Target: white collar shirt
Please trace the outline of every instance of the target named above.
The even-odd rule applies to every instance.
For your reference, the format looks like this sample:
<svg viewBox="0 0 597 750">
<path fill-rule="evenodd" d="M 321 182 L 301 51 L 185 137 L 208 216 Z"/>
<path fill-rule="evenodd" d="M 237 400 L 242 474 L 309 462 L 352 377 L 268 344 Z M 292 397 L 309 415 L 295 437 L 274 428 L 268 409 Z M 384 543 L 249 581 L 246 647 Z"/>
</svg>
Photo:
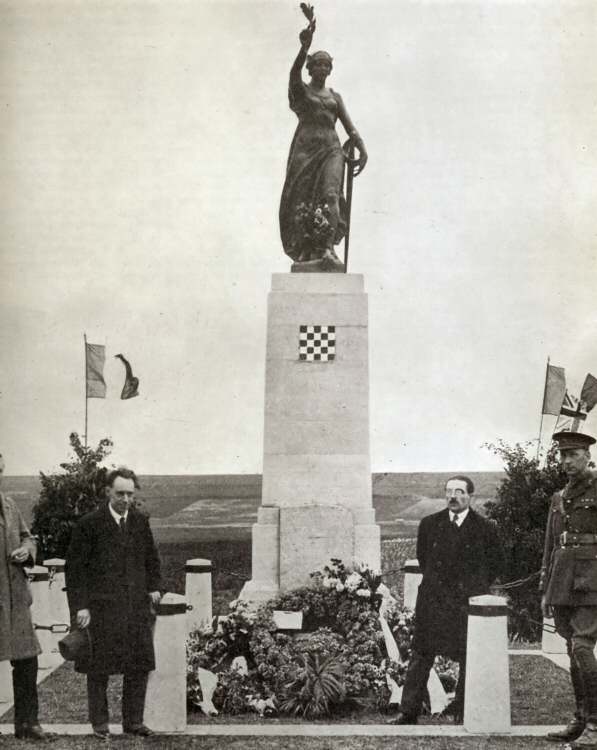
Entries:
<svg viewBox="0 0 597 750">
<path fill-rule="evenodd" d="M 128 513 L 128 508 L 122 516 L 115 512 L 110 503 L 108 503 L 108 507 L 111 514 L 115 522 L 118 526 L 120 529 L 120 522 L 121 518 L 123 518 L 126 524 Z"/>
<path fill-rule="evenodd" d="M 468 514 L 469 510 L 467 507 L 465 510 L 459 513 L 455 513 L 452 511 L 450 511 L 450 521 L 455 522 L 458 527 L 460 527 Z"/>
</svg>

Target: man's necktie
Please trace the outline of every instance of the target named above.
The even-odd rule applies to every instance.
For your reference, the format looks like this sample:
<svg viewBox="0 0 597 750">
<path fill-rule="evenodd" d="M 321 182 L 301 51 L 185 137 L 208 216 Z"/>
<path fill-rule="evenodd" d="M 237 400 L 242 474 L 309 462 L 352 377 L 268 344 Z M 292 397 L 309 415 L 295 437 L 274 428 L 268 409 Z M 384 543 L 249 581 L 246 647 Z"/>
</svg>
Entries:
<svg viewBox="0 0 597 750">
<path fill-rule="evenodd" d="M 121 516 L 120 518 L 119 525 L 121 533 L 124 534 L 126 531 L 126 523 L 124 517 Z"/>
<path fill-rule="evenodd" d="M 457 514 L 453 514 L 451 521 L 451 523 L 454 529 L 458 530 L 459 529 L 459 525 L 457 521 L 458 517 L 458 515 Z"/>
</svg>

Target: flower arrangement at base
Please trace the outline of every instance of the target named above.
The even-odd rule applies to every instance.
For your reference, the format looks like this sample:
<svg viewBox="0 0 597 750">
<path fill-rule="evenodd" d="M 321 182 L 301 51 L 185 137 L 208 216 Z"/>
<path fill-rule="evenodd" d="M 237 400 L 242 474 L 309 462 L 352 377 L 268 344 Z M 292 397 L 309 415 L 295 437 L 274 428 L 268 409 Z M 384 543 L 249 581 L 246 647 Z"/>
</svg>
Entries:
<svg viewBox="0 0 597 750">
<path fill-rule="evenodd" d="M 381 574 L 363 565 L 347 566 L 335 558 L 323 570 L 312 574 L 310 584 L 281 594 L 253 611 L 244 601 L 231 602 L 231 614 L 211 630 L 198 630 L 191 634 L 188 643 L 187 693 L 190 706 L 203 706 L 204 697 L 200 679 L 203 669 L 217 674 L 217 685 L 211 697 L 215 710 L 231 714 L 254 710 L 263 715 L 267 711 L 310 717 L 345 714 L 359 708 L 387 710 L 391 683 L 403 684 L 410 655 L 410 647 L 414 626 L 414 613 L 400 608 L 381 582 Z M 272 613 L 277 610 L 302 612 L 302 632 L 294 633 L 278 630 Z M 399 655 L 390 660 L 381 621 L 382 615 L 394 637 Z M 447 673 L 449 682 L 449 667 L 445 664 L 443 671 Z"/>
</svg>

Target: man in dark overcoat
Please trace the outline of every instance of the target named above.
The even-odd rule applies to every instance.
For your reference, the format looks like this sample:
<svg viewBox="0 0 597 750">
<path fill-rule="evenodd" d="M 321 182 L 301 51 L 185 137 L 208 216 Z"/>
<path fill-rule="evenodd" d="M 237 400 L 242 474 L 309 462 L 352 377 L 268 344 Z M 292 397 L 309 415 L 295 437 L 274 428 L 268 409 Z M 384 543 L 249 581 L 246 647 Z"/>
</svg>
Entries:
<svg viewBox="0 0 597 750">
<path fill-rule="evenodd" d="M 38 655 L 42 652 L 35 633 L 30 611 L 32 600 L 31 592 L 24 566 L 34 566 L 36 554 L 36 544 L 13 500 L 0 492 L 0 661 L 10 660 L 13 668 L 12 675 L 14 698 L 14 720 L 15 736 L 21 739 L 44 740 L 49 738 L 38 723 L 38 698 L 36 682 L 38 670 Z M 5 466 L 4 459 L 0 453 L 0 486 L 2 482 Z"/>
<path fill-rule="evenodd" d="M 597 747 L 597 663 L 594 653 L 597 637 L 597 479 L 589 469 L 590 455 L 589 446 L 595 443 L 595 438 L 581 433 L 564 431 L 554 434 L 553 438 L 558 444 L 560 463 L 568 479 L 566 486 L 552 497 L 547 523 L 540 584 L 543 615 L 554 618 L 556 631 L 565 639 L 570 660 L 570 673 L 576 706 L 575 715 L 564 729 L 547 735 L 549 740 L 572 743 L 572 747 L 584 748 Z"/>
<path fill-rule="evenodd" d="M 160 561 L 147 517 L 131 506 L 138 483 L 134 472 L 123 467 L 109 472 L 106 481 L 107 503 L 82 518 L 74 528 L 66 560 L 66 583 L 71 615 L 80 629 L 89 628 L 91 639 L 91 656 L 87 661 L 74 663 L 76 670 L 87 674 L 89 717 L 95 735 L 103 739 L 109 738 L 109 718 L 106 692 L 109 674 L 123 674 L 122 723 L 124 732 L 145 737 L 153 733 L 143 722 L 143 715 L 148 673 L 155 668 L 152 628 L 153 623 L 152 604 L 157 604 L 161 597 Z"/>
<path fill-rule="evenodd" d="M 399 713 L 389 722 L 396 724 L 416 724 L 420 713 L 431 668 L 438 653 L 459 662 L 459 677 L 454 701 L 446 708 L 445 714 L 460 722 L 463 716 L 466 662 L 466 641 L 469 597 L 489 593 L 490 586 L 502 573 L 503 555 L 495 524 L 477 513 L 470 506 L 474 491 L 473 482 L 467 476 L 457 475 L 448 480 L 445 487 L 447 507 L 442 511 L 425 517 L 420 522 L 417 540 L 417 557 L 422 573 L 422 579 L 418 591 L 415 612 L 415 631 L 412 644 L 412 651 L 405 681 Z"/>
</svg>

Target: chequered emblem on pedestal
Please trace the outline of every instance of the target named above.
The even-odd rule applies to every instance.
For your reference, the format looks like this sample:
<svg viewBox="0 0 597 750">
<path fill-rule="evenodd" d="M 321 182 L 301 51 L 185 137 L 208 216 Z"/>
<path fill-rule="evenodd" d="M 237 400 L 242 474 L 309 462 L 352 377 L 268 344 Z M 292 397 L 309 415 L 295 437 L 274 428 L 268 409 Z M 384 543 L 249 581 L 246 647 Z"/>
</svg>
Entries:
<svg viewBox="0 0 597 750">
<path fill-rule="evenodd" d="M 316 361 L 331 361 L 335 359 L 335 326 L 331 325 L 301 325 L 299 335 L 299 360 L 311 362 Z"/>
</svg>

